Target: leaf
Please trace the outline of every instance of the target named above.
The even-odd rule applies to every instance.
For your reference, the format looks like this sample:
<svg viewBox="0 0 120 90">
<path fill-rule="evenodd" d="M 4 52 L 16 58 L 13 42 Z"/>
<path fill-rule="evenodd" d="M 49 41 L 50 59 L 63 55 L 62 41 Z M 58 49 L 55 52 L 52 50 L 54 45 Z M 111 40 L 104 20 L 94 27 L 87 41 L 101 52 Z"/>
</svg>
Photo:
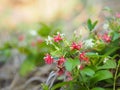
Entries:
<svg viewBox="0 0 120 90">
<path fill-rule="evenodd" d="M 120 37 L 120 34 L 117 32 L 112 33 L 114 34 L 112 40 L 114 41 Z"/>
<path fill-rule="evenodd" d="M 116 76 L 119 77 L 120 77 L 120 73 Z"/>
<path fill-rule="evenodd" d="M 113 60 L 107 60 L 105 64 L 103 66 L 99 66 L 98 69 L 109 69 L 116 68 L 116 62 Z"/>
<path fill-rule="evenodd" d="M 106 90 L 104 88 L 98 87 L 94 87 L 96 88 L 92 88 L 92 90 Z"/>
<path fill-rule="evenodd" d="M 43 37 L 46 37 L 50 34 L 51 30 L 52 27 L 49 26 L 45 24 L 41 23 L 40 25 L 40 29 L 38 30 L 38 34 Z"/>
<path fill-rule="evenodd" d="M 88 19 L 87 24 L 88 27 L 91 32 L 92 29 L 92 24 L 91 19 Z"/>
<path fill-rule="evenodd" d="M 68 71 L 72 71 L 72 69 L 76 67 L 76 66 L 80 64 L 80 61 L 77 59 L 69 59 L 65 62 L 65 66 Z"/>
<path fill-rule="evenodd" d="M 105 43 L 99 42 L 100 41 L 96 42 L 95 46 L 93 48 L 97 51 L 102 51 L 105 47 Z"/>
<path fill-rule="evenodd" d="M 92 79 L 90 80 L 92 84 L 94 84 L 100 81 L 108 79 L 113 78 L 113 76 L 111 72 L 107 70 L 99 70 L 101 71 L 97 71 Z"/>
<path fill-rule="evenodd" d="M 120 59 L 118 62 L 119 66 L 120 64 Z"/>
<path fill-rule="evenodd" d="M 120 47 L 115 46 L 117 47 L 113 46 L 115 47 L 111 47 L 109 48 L 107 47 L 105 51 L 103 52 L 105 52 L 104 55 L 107 56 L 112 54 L 117 51 Z M 107 52 L 107 50 L 108 50 L 108 51 Z"/>
<path fill-rule="evenodd" d="M 73 82 L 71 81 L 67 82 L 65 82 L 59 83 L 55 85 L 50 89 L 52 90 L 56 90 L 56 89 L 65 85 L 71 84 Z"/>
<path fill-rule="evenodd" d="M 95 27 L 98 22 L 99 21 L 96 21 L 92 23 L 91 19 L 88 19 L 87 24 L 89 30 L 92 31 Z"/>
<path fill-rule="evenodd" d="M 25 76 L 33 70 L 35 69 L 35 65 L 32 61 L 28 59 L 29 60 L 25 60 L 22 64 L 20 68 L 20 72 L 19 70 L 20 74 L 20 75 Z"/>
<path fill-rule="evenodd" d="M 95 21 L 93 24 L 92 28 L 94 29 L 98 22 L 99 21 Z"/>
<path fill-rule="evenodd" d="M 85 54 L 89 57 L 98 57 L 100 56 L 96 53 L 92 52 L 88 52 Z"/>
<path fill-rule="evenodd" d="M 92 77 L 95 73 L 95 71 L 90 68 L 86 67 L 88 68 L 84 68 L 82 71 L 81 69 L 81 73 L 83 73 L 87 75 L 87 76 L 91 76 Z"/>
<path fill-rule="evenodd" d="M 44 84 L 41 84 L 43 90 L 49 90 L 49 88 L 46 84 L 42 83 Z"/>
</svg>

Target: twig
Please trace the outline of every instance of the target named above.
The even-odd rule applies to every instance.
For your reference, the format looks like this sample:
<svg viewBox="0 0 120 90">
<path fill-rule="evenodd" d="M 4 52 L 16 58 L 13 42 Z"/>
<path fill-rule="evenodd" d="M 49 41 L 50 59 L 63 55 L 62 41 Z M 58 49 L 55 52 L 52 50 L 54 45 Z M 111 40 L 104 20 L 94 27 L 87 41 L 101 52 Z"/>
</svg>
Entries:
<svg viewBox="0 0 120 90">
<path fill-rule="evenodd" d="M 52 71 L 49 75 L 48 80 L 47 78 L 46 85 L 50 86 L 49 87 L 49 90 L 53 85 L 53 84 L 55 81 L 57 77 L 57 76 L 56 72 Z"/>
<path fill-rule="evenodd" d="M 46 85 L 49 85 L 50 81 L 55 75 L 54 71 L 52 71 L 49 75 L 49 76 L 46 82 Z"/>
<path fill-rule="evenodd" d="M 53 85 L 53 84 L 55 81 L 57 77 L 57 75 L 55 75 L 51 82 L 50 86 L 49 87 L 50 89 Z"/>
<path fill-rule="evenodd" d="M 31 78 L 25 82 L 24 86 L 22 87 L 24 88 L 28 87 L 26 86 L 28 85 L 32 82 L 34 81 L 38 81 L 43 82 L 45 79 L 38 77 L 33 77 Z"/>
</svg>

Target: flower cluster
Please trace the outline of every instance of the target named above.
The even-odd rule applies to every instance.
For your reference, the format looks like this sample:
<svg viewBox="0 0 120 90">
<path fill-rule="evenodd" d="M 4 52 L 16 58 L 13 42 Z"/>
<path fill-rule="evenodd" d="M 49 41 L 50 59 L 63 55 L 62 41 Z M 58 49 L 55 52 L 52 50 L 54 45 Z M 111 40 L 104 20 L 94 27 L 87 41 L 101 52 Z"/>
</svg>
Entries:
<svg viewBox="0 0 120 90">
<path fill-rule="evenodd" d="M 82 43 L 76 44 L 78 43 L 72 42 L 71 49 L 74 50 L 80 50 L 82 46 Z"/>
<path fill-rule="evenodd" d="M 56 64 L 57 62 L 57 66 L 58 70 L 57 73 L 59 76 L 63 74 L 65 71 L 64 65 L 65 59 L 63 56 L 58 59 L 57 61 L 54 59 L 53 58 L 50 54 L 46 54 L 46 57 L 45 55 L 44 59 L 47 64 L 51 64 L 55 62 Z"/>
<path fill-rule="evenodd" d="M 48 39 L 45 40 L 48 46 L 48 44 L 53 44 L 53 42 L 57 42 L 58 43 L 63 40 L 64 34 L 59 34 L 61 33 L 57 32 L 57 35 L 53 36 L 55 37 L 48 36 Z"/>
<path fill-rule="evenodd" d="M 109 43 L 111 42 L 112 38 L 112 36 L 109 36 L 108 33 L 104 33 L 103 35 L 100 34 L 96 37 L 98 37 L 97 39 L 93 37 L 92 39 L 91 37 L 86 40 L 82 41 L 75 41 L 69 42 L 66 40 L 65 39 L 63 36 L 64 36 L 64 34 L 60 34 L 58 31 L 57 35 L 52 36 L 54 37 L 48 36 L 48 39 L 45 40 L 48 46 L 48 44 L 50 44 L 56 47 L 58 49 L 54 51 L 60 51 L 62 49 L 66 49 L 66 47 L 70 50 L 65 53 L 61 52 L 63 54 L 59 57 L 55 56 L 55 55 L 53 56 L 49 54 L 46 54 L 45 58 L 44 56 L 44 59 L 47 65 L 48 64 L 56 63 L 56 68 L 57 66 L 58 70 L 57 72 L 59 76 L 64 74 L 66 70 L 65 63 L 69 58 L 73 58 L 74 59 L 76 57 L 79 59 L 80 64 L 78 65 L 80 70 L 84 68 L 85 66 L 90 64 L 90 59 L 87 55 L 87 53 L 91 52 L 92 51 L 91 49 L 95 47 L 95 45 L 99 40 L 101 44 L 102 43 L 104 42 L 104 44 Z M 66 55 L 70 53 L 70 52 L 74 52 L 71 54 L 77 53 L 76 56 L 73 56 L 75 57 L 69 56 Z M 60 44 L 61 40 L 63 44 L 64 42 L 64 46 Z M 56 44 L 53 43 L 58 43 L 58 47 Z M 58 59 L 56 60 L 55 58 L 57 57 Z M 66 43 L 67 41 L 67 45 Z"/>
<path fill-rule="evenodd" d="M 81 34 L 80 37 L 74 35 L 76 34 L 74 33 L 72 40 L 68 41 L 69 40 L 65 39 L 64 34 L 57 33 L 57 34 L 52 37 L 48 36 L 48 39 L 46 39 L 47 46 L 49 44 L 53 45 L 54 48 L 55 46 L 54 50 L 51 50 L 50 54 L 46 54 L 46 55 L 44 58 L 44 59 L 47 65 L 48 64 L 56 63 L 56 66 L 58 70 L 56 71 L 58 76 L 64 75 L 65 77 L 66 75 L 66 81 L 73 80 L 77 81 L 76 83 L 78 84 L 78 80 L 80 82 L 83 84 L 79 84 L 81 87 L 85 87 L 87 83 L 93 82 L 93 86 L 98 84 L 96 84 L 96 83 L 103 80 L 104 81 L 105 79 L 109 79 L 113 80 L 113 77 L 115 73 L 109 71 L 112 69 L 115 70 L 113 69 L 119 70 L 117 69 L 116 69 L 118 62 L 117 60 L 116 62 L 116 57 L 120 59 L 120 55 L 118 51 L 117 53 L 117 50 L 120 49 L 119 43 L 120 39 L 120 32 L 119 34 L 120 26 L 120 14 L 116 14 L 116 16 L 109 18 L 108 22 L 104 24 L 103 25 L 103 30 L 101 33 L 92 31 L 94 28 L 97 22 L 92 23 L 92 22 L 89 18 L 88 23 L 88 32 L 91 34 L 85 39 L 81 38 Z M 88 83 L 88 86 L 86 90 L 90 87 L 91 88 Z M 92 81 L 95 80 L 96 82 Z M 89 89 L 92 90 L 94 89 Z"/>
</svg>

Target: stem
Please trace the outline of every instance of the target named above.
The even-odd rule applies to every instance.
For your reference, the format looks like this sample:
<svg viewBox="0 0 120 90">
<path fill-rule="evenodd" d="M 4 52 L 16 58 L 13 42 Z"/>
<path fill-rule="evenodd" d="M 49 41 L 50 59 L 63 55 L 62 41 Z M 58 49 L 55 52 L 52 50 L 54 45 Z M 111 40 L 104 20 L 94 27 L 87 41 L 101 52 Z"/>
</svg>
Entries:
<svg viewBox="0 0 120 90">
<path fill-rule="evenodd" d="M 97 66 L 103 62 L 103 59 L 107 56 L 104 55 L 102 56 L 100 57 L 102 57 L 98 63 L 95 65 Z"/>
<path fill-rule="evenodd" d="M 53 43 L 52 45 L 54 46 L 56 50 L 61 50 Z"/>
<path fill-rule="evenodd" d="M 116 90 L 115 86 L 116 88 L 116 84 L 117 76 L 119 65 L 119 63 L 116 68 L 116 72 L 115 73 L 113 86 L 113 90 Z"/>
<path fill-rule="evenodd" d="M 80 72 L 80 75 L 82 79 L 82 80 L 84 83 L 83 83 L 87 89 L 88 90 L 90 90 L 86 83 L 85 84 L 84 80 Z"/>
<path fill-rule="evenodd" d="M 67 46 L 69 46 L 69 43 L 65 40 L 63 40 L 64 44 Z"/>
</svg>

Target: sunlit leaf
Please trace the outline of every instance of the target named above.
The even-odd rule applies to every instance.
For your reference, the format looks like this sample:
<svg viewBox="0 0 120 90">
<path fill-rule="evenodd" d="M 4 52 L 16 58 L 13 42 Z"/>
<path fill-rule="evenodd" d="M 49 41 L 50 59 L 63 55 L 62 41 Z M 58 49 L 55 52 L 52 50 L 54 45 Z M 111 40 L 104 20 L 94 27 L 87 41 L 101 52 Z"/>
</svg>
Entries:
<svg viewBox="0 0 120 90">
<path fill-rule="evenodd" d="M 116 68 L 116 62 L 113 60 L 107 60 L 103 66 L 99 66 L 98 69 L 111 69 L 109 68 L 113 69 L 111 68 Z"/>
<path fill-rule="evenodd" d="M 107 70 L 99 70 L 101 71 L 97 71 L 92 79 L 90 80 L 92 84 L 94 84 L 100 81 L 108 79 L 113 78 L 113 76 L 111 72 Z"/>
<path fill-rule="evenodd" d="M 78 59 L 67 59 L 65 63 L 65 66 L 68 71 L 72 71 L 72 69 L 74 69 L 78 64 L 79 66 L 80 62 Z"/>
</svg>

